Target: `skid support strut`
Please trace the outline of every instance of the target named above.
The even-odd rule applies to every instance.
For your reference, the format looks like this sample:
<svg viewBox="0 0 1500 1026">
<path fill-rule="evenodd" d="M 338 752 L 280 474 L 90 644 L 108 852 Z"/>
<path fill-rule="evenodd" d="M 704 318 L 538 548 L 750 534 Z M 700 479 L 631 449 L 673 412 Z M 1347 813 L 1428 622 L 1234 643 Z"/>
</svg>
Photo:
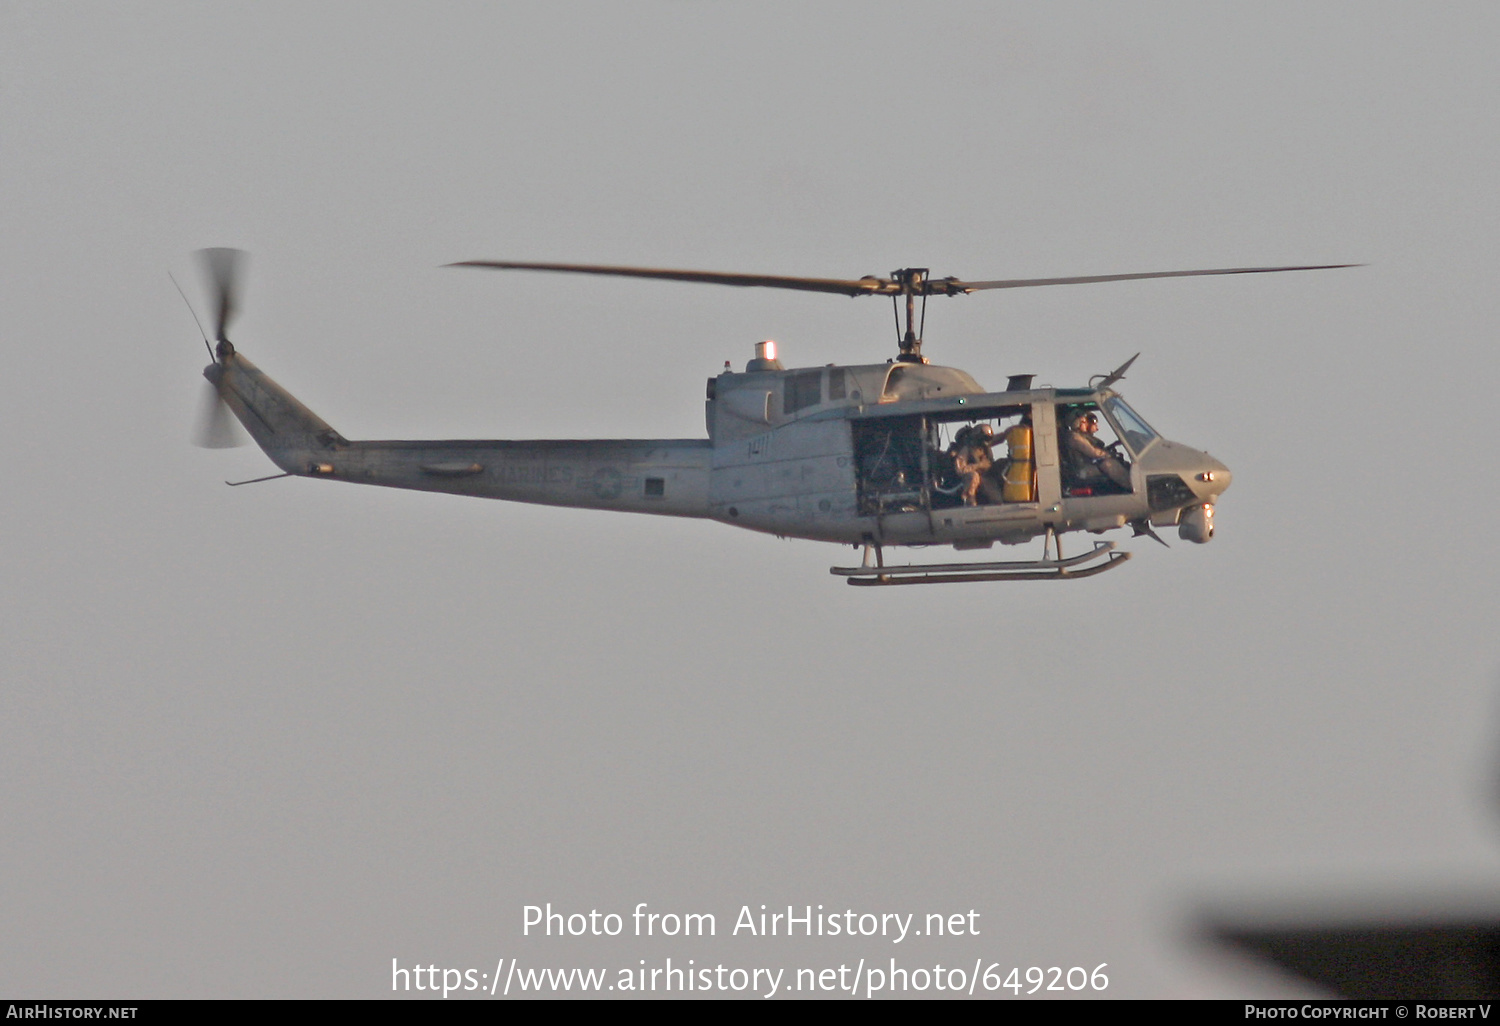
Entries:
<svg viewBox="0 0 1500 1026">
<path fill-rule="evenodd" d="M 920 564 L 904 566 L 869 565 L 870 548 L 867 544 L 865 564 L 856 568 L 832 567 L 830 573 L 844 577 L 850 585 L 871 586 L 1015 580 L 1068 580 L 1092 576 L 1118 566 L 1130 558 L 1130 553 L 1117 551 L 1115 542 L 1096 542 L 1092 551 L 1073 557 L 1052 559 L 1049 552 L 1040 560 L 1004 562 Z M 877 545 L 876 558 L 881 558 Z"/>
<path fill-rule="evenodd" d="M 884 568 L 883 549 L 880 543 L 868 538 L 863 548 L 862 565 L 858 570 L 875 574 L 874 580 L 870 583 L 889 583 L 885 577 L 877 572 Z"/>
</svg>

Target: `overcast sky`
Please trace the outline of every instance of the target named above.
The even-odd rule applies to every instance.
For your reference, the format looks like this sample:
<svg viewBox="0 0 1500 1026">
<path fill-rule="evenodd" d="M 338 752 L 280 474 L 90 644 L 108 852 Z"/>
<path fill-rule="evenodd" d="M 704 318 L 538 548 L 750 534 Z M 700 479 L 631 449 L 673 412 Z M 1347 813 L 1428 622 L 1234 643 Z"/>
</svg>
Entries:
<svg viewBox="0 0 1500 1026">
<path fill-rule="evenodd" d="M 1496 428 L 1500 9 L 1490 3 L 1046 3 L 58 4 L 0 1 L 0 448 L 8 474 L 0 501 L 0 995 L 67 997 L 383 997 L 392 960 L 490 972 L 501 957 L 535 967 L 698 963 L 821 968 L 896 956 L 902 965 L 1108 966 L 1110 997 L 1300 994 L 1294 982 L 1203 956 L 1190 942 L 1197 909 L 1281 901 L 1285 915 L 1427 894 L 1498 894 Z M 895 353 L 889 309 L 874 300 L 678 284 L 438 269 L 462 259 L 589 261 L 846 278 L 915 265 L 972 280 L 1288 263 L 1366 262 L 1363 269 L 1010 291 L 934 302 L 924 351 L 996 388 L 1013 372 L 1074 386 L 1142 351 L 1121 391 L 1164 435 L 1212 452 L 1235 472 L 1209 546 L 1130 541 L 1131 565 L 1088 582 L 855 590 L 826 573 L 851 550 L 682 521 L 289 481 L 230 490 L 222 482 L 275 472 L 258 451 L 191 448 L 205 351 L 168 271 L 205 310 L 193 249 L 236 245 L 254 254 L 236 344 L 347 437 L 702 437 L 703 379 L 774 337 L 788 366 L 881 361 Z M 978 938 L 788 940 L 727 935 L 741 905 L 980 914 Z M 523 905 L 716 913 L 713 940 L 522 938 Z"/>
</svg>

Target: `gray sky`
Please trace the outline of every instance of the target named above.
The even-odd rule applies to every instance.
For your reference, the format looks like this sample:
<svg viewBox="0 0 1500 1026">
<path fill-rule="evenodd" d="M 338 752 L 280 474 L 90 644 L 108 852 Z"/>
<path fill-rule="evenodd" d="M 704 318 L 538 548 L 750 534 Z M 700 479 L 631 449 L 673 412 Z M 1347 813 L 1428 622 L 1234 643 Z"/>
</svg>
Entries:
<svg viewBox="0 0 1500 1026">
<path fill-rule="evenodd" d="M 392 959 L 489 972 L 501 956 L 534 966 L 635 966 L 640 959 L 819 968 L 867 959 L 1109 967 L 1111 997 L 1296 993 L 1294 984 L 1195 955 L 1185 938 L 1200 903 L 1292 896 L 1313 905 L 1412 892 L 1495 891 L 1496 656 L 1495 419 L 1499 9 L 1492 4 L 467 4 L 58 4 L 0 3 L 0 425 L 7 475 L 0 546 L 0 994 L 56 996 L 383 996 Z M 1122 390 L 1163 434 L 1211 451 L 1235 471 L 1211 546 L 1133 544 L 1131 566 L 1088 583 L 852 590 L 826 573 L 850 551 L 695 523 L 285 481 L 230 491 L 221 482 L 273 471 L 257 451 L 190 448 L 205 353 L 167 271 L 203 306 L 191 250 L 221 244 L 255 254 L 237 344 L 348 437 L 700 437 L 703 379 L 771 336 L 789 365 L 884 360 L 895 347 L 883 302 L 684 285 L 438 270 L 461 259 L 573 260 L 840 277 L 915 265 L 971 279 L 1290 263 L 1368 262 L 1361 270 L 1029 290 L 958 298 L 929 309 L 926 354 L 997 386 L 1012 372 L 1072 385 L 1144 351 Z M 980 911 L 981 936 L 907 943 L 726 937 L 741 904 L 890 912 Z M 720 917 L 712 942 L 521 938 L 521 906 L 549 902 L 566 911 L 708 911 Z"/>
</svg>

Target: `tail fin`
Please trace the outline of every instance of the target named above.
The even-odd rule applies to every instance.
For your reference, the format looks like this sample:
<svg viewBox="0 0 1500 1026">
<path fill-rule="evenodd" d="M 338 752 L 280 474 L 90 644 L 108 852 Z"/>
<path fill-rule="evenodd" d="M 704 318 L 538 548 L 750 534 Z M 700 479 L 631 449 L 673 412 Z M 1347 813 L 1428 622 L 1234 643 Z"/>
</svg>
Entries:
<svg viewBox="0 0 1500 1026">
<path fill-rule="evenodd" d="M 226 343 L 220 343 L 218 361 L 205 369 L 204 375 L 255 441 L 282 470 L 296 474 L 316 473 L 316 455 L 345 447 L 348 443 L 338 432 Z"/>
</svg>

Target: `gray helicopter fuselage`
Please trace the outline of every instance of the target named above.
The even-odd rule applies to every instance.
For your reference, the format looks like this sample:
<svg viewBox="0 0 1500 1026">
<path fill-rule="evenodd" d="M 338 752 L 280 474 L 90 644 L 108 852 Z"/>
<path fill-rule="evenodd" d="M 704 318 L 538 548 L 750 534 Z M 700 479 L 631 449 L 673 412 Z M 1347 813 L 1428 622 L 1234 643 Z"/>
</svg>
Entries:
<svg viewBox="0 0 1500 1026">
<path fill-rule="evenodd" d="M 853 544 L 946 545 L 967 549 L 1028 540 L 1044 533 L 1182 524 L 1183 537 L 1205 542 L 1212 533 L 1212 505 L 1230 481 L 1228 469 L 1205 453 L 1160 438 L 1110 389 L 1029 388 L 989 393 L 962 370 L 912 362 L 785 370 L 774 360 L 754 359 L 743 373 L 725 372 L 709 380 L 706 439 L 352 441 L 345 439 L 231 347 L 204 373 L 263 450 L 285 473 L 367 484 L 561 506 L 704 518 L 780 536 Z M 968 506 L 945 489 L 941 473 L 944 438 L 968 424 L 1012 421 L 1027 415 L 1034 441 L 1032 493 L 1015 502 L 992 497 Z M 1129 482 L 1089 489 L 1069 480 L 1061 450 L 1067 428 L 1058 420 L 1085 408 L 1103 413 L 1124 446 Z"/>
<path fill-rule="evenodd" d="M 884 545 L 950 544 L 960 549 L 1024 541 L 1052 530 L 1100 532 L 1130 524 L 1177 525 L 1186 509 L 1210 507 L 1230 482 L 1229 469 L 1206 453 L 1157 437 L 1112 390 L 1039 388 L 988 393 L 965 371 L 930 364 L 894 363 L 788 371 L 752 369 L 742 374 L 723 373 L 712 381 L 707 417 L 713 448 L 709 515 L 723 522 L 785 536 L 851 543 L 874 541 Z M 1034 438 L 1035 487 L 1029 500 L 940 504 L 933 465 L 940 456 L 937 429 L 1021 416 L 1028 415 Z M 1120 416 L 1132 417 L 1129 425 L 1114 425 L 1129 453 L 1129 485 L 1097 490 L 1070 486 L 1062 467 L 1060 410 L 1098 407 L 1113 424 Z M 869 442 L 861 446 L 861 438 L 908 440 L 904 470 L 892 481 L 875 480 Z"/>
</svg>

